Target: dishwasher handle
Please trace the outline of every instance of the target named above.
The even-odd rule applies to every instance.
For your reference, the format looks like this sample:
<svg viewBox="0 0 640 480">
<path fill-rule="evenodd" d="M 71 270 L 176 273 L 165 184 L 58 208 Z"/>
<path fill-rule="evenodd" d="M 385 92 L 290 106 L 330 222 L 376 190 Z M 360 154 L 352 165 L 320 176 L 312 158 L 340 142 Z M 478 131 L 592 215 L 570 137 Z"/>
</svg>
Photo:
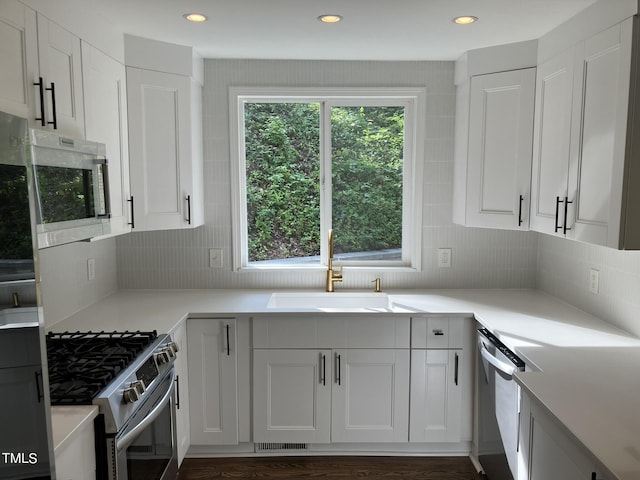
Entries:
<svg viewBox="0 0 640 480">
<path fill-rule="evenodd" d="M 478 345 L 480 353 L 483 359 L 507 376 L 511 378 L 516 370 L 516 367 L 498 359 L 489 352 L 485 344 L 480 337 L 478 340 Z"/>
</svg>

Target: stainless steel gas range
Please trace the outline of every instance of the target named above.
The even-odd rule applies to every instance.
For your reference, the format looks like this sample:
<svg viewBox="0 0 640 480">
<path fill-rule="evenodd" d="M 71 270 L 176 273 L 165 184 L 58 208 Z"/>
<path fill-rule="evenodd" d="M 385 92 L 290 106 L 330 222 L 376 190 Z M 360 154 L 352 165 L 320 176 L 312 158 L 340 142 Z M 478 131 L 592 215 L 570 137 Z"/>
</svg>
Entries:
<svg viewBox="0 0 640 480">
<path fill-rule="evenodd" d="M 155 332 L 68 332 L 47 334 L 47 351 L 51 400 L 51 405 L 70 405 L 93 404 L 99 406 L 99 415 L 95 422 L 96 436 L 96 480 L 174 480 L 177 475 L 174 393 L 174 363 L 178 349 L 168 334 L 159 335 Z"/>
</svg>

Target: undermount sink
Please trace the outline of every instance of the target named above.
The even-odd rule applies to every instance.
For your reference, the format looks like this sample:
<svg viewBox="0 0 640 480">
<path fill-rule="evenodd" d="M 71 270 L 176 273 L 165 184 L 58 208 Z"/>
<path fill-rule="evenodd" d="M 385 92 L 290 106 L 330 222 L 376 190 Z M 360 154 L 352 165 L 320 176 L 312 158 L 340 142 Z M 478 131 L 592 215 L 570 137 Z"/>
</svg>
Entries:
<svg viewBox="0 0 640 480">
<path fill-rule="evenodd" d="M 39 320 L 37 307 L 24 307 L 20 308 L 9 308 L 0 310 L 0 328 L 5 328 L 18 325 L 27 326 L 38 325 Z"/>
<path fill-rule="evenodd" d="M 384 293 L 361 292 L 277 292 L 272 294 L 267 305 L 268 308 L 326 309 L 338 309 L 347 310 L 357 309 L 361 310 L 376 309 L 387 309 L 391 308 L 391 303 L 388 295 Z"/>
</svg>

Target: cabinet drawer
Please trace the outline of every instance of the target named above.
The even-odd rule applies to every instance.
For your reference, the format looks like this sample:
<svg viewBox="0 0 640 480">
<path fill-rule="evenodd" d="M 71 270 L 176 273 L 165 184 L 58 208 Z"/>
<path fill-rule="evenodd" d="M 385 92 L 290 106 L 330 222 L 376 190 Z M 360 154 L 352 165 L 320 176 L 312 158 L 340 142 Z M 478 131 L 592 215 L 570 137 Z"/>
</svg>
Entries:
<svg viewBox="0 0 640 480">
<path fill-rule="evenodd" d="M 328 316 L 259 316 L 253 318 L 253 348 L 410 348 L 410 322 L 408 317 L 377 316 Z"/>
<path fill-rule="evenodd" d="M 41 364 L 40 349 L 40 335 L 38 327 L 21 328 L 0 330 L 0 368 L 7 368 Z"/>
<path fill-rule="evenodd" d="M 465 319 L 461 318 L 439 317 L 412 317 L 411 348 L 447 349 L 458 349 L 463 348 L 463 329 Z"/>
</svg>

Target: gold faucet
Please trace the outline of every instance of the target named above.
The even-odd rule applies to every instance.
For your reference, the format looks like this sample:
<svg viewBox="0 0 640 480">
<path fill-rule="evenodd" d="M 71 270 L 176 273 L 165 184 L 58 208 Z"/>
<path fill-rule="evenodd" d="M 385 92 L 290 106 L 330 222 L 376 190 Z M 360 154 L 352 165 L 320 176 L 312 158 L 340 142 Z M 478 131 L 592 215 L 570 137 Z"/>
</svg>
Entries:
<svg viewBox="0 0 640 480">
<path fill-rule="evenodd" d="M 330 228 L 328 235 L 328 267 L 326 279 L 326 292 L 334 292 L 334 282 L 342 282 L 342 276 L 341 269 L 338 273 L 334 273 L 333 264 L 333 232 Z"/>
</svg>

